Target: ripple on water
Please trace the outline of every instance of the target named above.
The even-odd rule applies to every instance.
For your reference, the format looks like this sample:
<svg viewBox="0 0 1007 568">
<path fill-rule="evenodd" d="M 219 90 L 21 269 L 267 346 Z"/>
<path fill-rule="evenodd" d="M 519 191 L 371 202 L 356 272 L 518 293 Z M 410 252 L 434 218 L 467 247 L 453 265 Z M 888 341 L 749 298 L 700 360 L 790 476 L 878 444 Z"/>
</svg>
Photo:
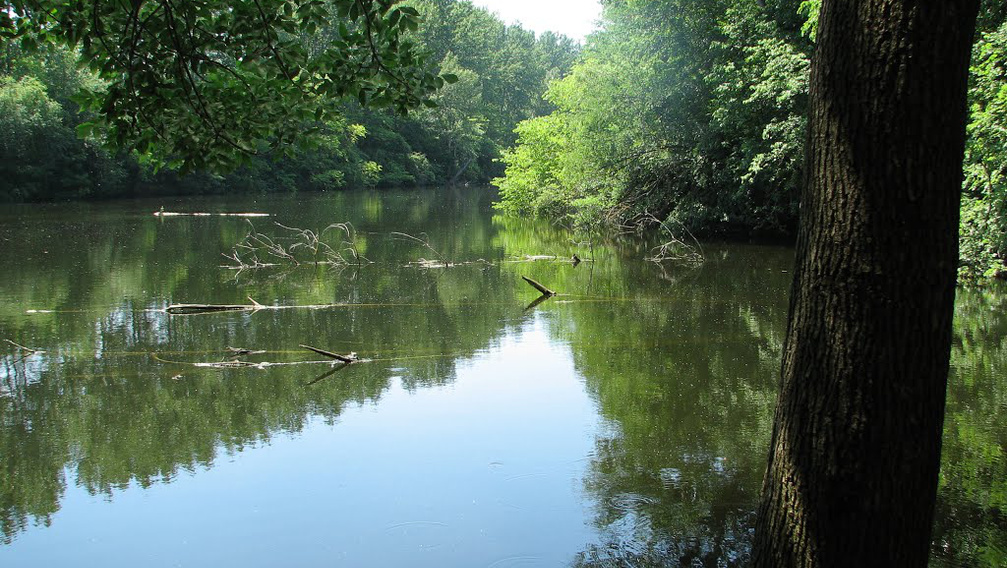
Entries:
<svg viewBox="0 0 1007 568">
<path fill-rule="evenodd" d="M 394 538 L 397 546 L 423 551 L 430 551 L 443 547 L 450 525 L 439 521 L 427 520 L 414 520 L 389 524 L 385 528 L 385 533 Z"/>
<path fill-rule="evenodd" d="M 625 513 L 636 512 L 641 505 L 653 505 L 659 501 L 655 498 L 632 493 L 620 493 L 609 499 L 609 504 L 614 508 Z"/>
<path fill-rule="evenodd" d="M 496 561 L 488 565 L 487 568 L 507 568 L 527 566 L 543 565 L 543 560 L 541 557 L 531 556 L 511 556 Z"/>
</svg>

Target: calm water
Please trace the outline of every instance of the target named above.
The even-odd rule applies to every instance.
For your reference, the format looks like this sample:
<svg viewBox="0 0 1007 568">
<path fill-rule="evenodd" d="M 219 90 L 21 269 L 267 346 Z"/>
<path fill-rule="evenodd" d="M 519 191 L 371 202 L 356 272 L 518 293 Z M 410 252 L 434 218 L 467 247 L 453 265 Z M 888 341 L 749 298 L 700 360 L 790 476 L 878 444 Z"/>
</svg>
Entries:
<svg viewBox="0 0 1007 568">
<path fill-rule="evenodd" d="M 485 192 L 467 190 L 405 193 L 345 194 L 250 200 L 191 200 L 0 208 L 0 338 L 45 352 L 26 354 L 5 340 L 0 346 L 0 566 L 420 566 L 443 567 L 738 565 L 745 563 L 768 441 L 785 320 L 792 251 L 781 247 L 707 244 L 705 265 L 693 267 L 647 263 L 648 245 L 634 238 L 607 242 L 538 222 L 496 215 Z M 962 291 L 960 295 L 933 565 L 994 565 L 1007 559 L 1007 464 L 1003 454 L 1007 438 L 1007 295 L 997 290 Z M 353 223 L 353 239 L 333 227 L 320 239 L 349 259 L 349 241 L 373 263 L 361 266 L 316 265 L 305 258 L 326 259 L 309 234 L 295 250 L 299 266 L 258 249 L 258 261 L 282 265 L 235 271 L 226 257 L 251 232 L 290 248 L 297 234 L 273 223 L 319 231 L 336 222 Z M 251 304 L 250 297 L 266 310 L 171 316 L 163 309 L 173 303 Z M 151 215 L 163 205 L 168 211 L 269 212 L 270 218 Z M 360 356 L 363 361 L 337 368 L 299 344 Z M 537 294 L 520 276 L 526 275 L 561 293 L 531 308 Z M 420 260 L 454 262 L 449 268 L 415 264 Z M 564 260 L 575 253 L 588 261 L 575 266 Z M 557 256 L 532 261 L 524 255 Z"/>
</svg>

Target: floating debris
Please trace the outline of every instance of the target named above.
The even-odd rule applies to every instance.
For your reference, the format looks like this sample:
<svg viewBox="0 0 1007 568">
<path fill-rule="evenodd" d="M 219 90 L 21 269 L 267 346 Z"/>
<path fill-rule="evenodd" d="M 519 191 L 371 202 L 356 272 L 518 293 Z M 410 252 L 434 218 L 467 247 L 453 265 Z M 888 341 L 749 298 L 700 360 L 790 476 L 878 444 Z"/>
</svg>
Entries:
<svg viewBox="0 0 1007 568">
<path fill-rule="evenodd" d="M 175 315 L 187 315 L 211 313 L 229 311 L 255 311 L 267 308 L 248 296 L 248 299 L 253 303 L 250 305 L 236 304 L 177 304 L 169 305 L 165 310 L 168 314 Z"/>
<path fill-rule="evenodd" d="M 362 304 L 351 304 L 341 303 L 305 305 L 263 305 L 249 297 L 250 304 L 206 304 L 194 303 L 172 304 L 163 310 L 170 315 L 193 315 L 237 311 L 256 312 L 262 310 L 312 309 L 324 309 L 328 308 L 360 306 Z"/>
<path fill-rule="evenodd" d="M 175 217 L 186 216 L 207 217 L 211 216 L 228 217 L 267 217 L 272 216 L 268 213 L 256 212 L 240 212 L 236 213 L 226 212 L 211 213 L 207 212 L 176 212 L 166 211 L 162 209 L 152 214 L 157 217 Z"/>
</svg>

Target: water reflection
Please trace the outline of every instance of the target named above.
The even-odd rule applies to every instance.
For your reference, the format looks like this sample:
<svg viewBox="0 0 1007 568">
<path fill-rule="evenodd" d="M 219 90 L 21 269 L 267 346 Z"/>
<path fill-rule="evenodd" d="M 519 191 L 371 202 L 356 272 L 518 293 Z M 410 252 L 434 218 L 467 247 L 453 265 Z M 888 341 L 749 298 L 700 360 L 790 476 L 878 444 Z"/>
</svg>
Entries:
<svg viewBox="0 0 1007 568">
<path fill-rule="evenodd" d="M 317 230 L 337 221 L 353 222 L 359 249 L 375 264 L 337 268 L 312 264 L 263 270 L 227 271 L 223 256 L 252 229 L 245 219 L 220 217 L 154 218 L 161 203 L 5 209 L 0 214 L 0 241 L 20 243 L 18 254 L 0 256 L 0 338 L 45 351 L 32 355 L 7 344 L 0 346 L 0 534 L 0 560 L 60 563 L 53 542 L 93 559 L 120 548 L 123 563 L 272 563 L 283 550 L 285 563 L 341 562 L 348 565 L 744 566 L 769 436 L 785 322 L 791 252 L 779 247 L 708 245 L 702 267 L 659 266 L 642 261 L 649 244 L 630 238 L 610 242 L 532 220 L 492 215 L 486 193 L 459 190 L 421 193 L 349 194 L 232 202 L 212 200 L 164 204 L 174 210 L 267 211 L 275 217 L 254 220 L 255 231 L 272 231 L 271 221 Z M 1005 445 L 1005 295 L 993 289 L 960 291 L 933 564 L 996 564 L 1004 559 Z M 192 363 L 234 360 L 230 347 L 264 351 L 239 357 L 246 362 L 294 363 L 318 359 L 302 343 L 371 360 L 337 369 L 326 363 L 219 369 L 196 367 Z M 162 308 L 176 302 L 249 303 L 248 297 L 268 306 L 331 306 L 169 317 Z M 537 294 L 520 280 L 524 274 L 561 293 L 528 309 Z M 405 266 L 432 253 L 461 264 L 448 270 Z M 430 246 L 390 236 L 395 231 L 423 237 Z M 554 260 L 522 261 L 526 255 L 553 255 Z M 152 561 L 144 550 L 172 549 Z M 585 263 L 566 262 L 576 252 Z"/>
<path fill-rule="evenodd" d="M 663 304 L 599 305 L 571 315 L 567 334 L 583 338 L 575 351 L 579 367 L 604 415 L 618 425 L 609 435 L 599 437 L 586 486 L 599 503 L 595 523 L 603 539 L 578 556 L 576 566 L 745 565 L 776 393 L 775 380 L 786 316 L 781 300 L 786 294 L 789 255 L 779 250 L 739 247 L 717 252 L 703 268 L 664 293 Z"/>
</svg>

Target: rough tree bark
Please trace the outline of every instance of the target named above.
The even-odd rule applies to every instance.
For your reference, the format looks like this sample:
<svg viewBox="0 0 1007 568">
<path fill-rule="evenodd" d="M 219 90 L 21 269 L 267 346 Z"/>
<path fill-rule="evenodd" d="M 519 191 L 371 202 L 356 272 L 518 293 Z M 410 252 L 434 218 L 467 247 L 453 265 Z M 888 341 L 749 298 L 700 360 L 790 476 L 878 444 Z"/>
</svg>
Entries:
<svg viewBox="0 0 1007 568">
<path fill-rule="evenodd" d="M 812 73 L 806 181 L 802 196 L 801 222 L 779 399 L 753 549 L 755 567 L 822 566 L 926 566 L 936 497 L 956 276 L 958 219 L 966 113 L 967 70 L 979 0 L 824 0 Z"/>
</svg>

